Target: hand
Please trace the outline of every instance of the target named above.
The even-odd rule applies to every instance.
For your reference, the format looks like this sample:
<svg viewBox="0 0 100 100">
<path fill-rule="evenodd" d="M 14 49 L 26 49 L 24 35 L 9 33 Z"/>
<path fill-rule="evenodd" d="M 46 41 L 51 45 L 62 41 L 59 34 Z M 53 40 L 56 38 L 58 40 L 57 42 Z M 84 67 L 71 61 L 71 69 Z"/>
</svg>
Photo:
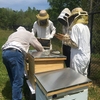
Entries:
<svg viewBox="0 0 100 100">
<path fill-rule="evenodd" d="M 63 40 L 62 40 L 65 45 L 66 45 L 70 44 L 70 40 L 71 42 L 70 37 L 67 33 L 65 36 L 64 34 Z"/>
<path fill-rule="evenodd" d="M 70 37 L 67 33 L 66 35 L 65 33 L 64 38 L 70 39 Z"/>
<path fill-rule="evenodd" d="M 50 35 L 50 39 L 54 38 L 52 37 L 54 36 Z"/>
<path fill-rule="evenodd" d="M 67 34 L 65 34 L 63 38 L 64 39 L 62 40 L 68 42 L 66 41 L 70 40 L 70 36 Z"/>
<path fill-rule="evenodd" d="M 54 35 L 56 38 L 62 41 L 64 37 L 64 35 L 60 33 L 58 33 Z"/>
</svg>

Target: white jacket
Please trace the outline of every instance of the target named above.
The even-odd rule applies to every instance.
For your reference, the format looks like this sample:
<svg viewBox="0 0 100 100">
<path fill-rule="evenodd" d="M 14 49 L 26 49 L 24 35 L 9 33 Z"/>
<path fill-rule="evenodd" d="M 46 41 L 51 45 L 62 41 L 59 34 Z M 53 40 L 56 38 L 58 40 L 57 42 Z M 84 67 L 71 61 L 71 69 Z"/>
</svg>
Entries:
<svg viewBox="0 0 100 100">
<path fill-rule="evenodd" d="M 51 39 L 54 37 L 54 34 L 56 33 L 56 28 L 54 26 L 52 21 L 48 20 L 48 26 L 47 27 L 43 27 L 38 25 L 37 21 L 35 21 L 33 26 L 32 31 L 34 35 L 36 35 L 38 38 Z M 37 35 L 36 35 L 37 34 Z"/>
<path fill-rule="evenodd" d="M 71 64 L 70 65 L 72 66 L 70 67 L 76 70 L 76 71 L 82 74 L 87 76 L 87 71 L 90 61 L 90 32 L 88 26 L 83 24 L 77 23 L 79 24 L 75 24 L 72 28 L 72 31 L 70 37 L 73 41 L 74 42 L 77 44 L 78 48 L 71 48 Z"/>
<path fill-rule="evenodd" d="M 20 26 L 17 30 L 17 31 L 13 33 L 9 36 L 7 41 L 6 42 L 2 47 L 3 51 L 4 49 L 13 48 L 17 49 L 21 51 L 22 51 L 22 50 L 27 53 L 29 49 L 30 45 L 34 47 L 33 48 L 37 50 L 38 51 L 43 51 L 44 50 L 42 46 L 38 41 L 36 37 L 30 32 L 25 29 L 24 27 Z"/>
</svg>

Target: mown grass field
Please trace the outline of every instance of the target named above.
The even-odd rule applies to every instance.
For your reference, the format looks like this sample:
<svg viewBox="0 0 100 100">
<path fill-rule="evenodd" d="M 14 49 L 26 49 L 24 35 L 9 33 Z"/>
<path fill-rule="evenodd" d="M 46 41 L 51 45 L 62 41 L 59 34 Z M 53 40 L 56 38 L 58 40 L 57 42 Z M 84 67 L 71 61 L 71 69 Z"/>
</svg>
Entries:
<svg viewBox="0 0 100 100">
<path fill-rule="evenodd" d="M 6 70 L 5 67 L 2 62 L 2 58 L 1 55 L 2 51 L 0 51 L 0 100 L 11 100 L 11 88 L 9 78 Z M 93 81 L 93 83 L 89 88 L 89 96 L 88 94 L 89 99 L 87 100 L 100 100 L 100 84 L 97 84 L 96 81 Z M 1 30 L 0 28 L 0 47 L 3 45 L 8 37 L 13 31 L 9 30 Z M 60 50 L 61 52 L 61 42 L 54 38 L 52 41 L 53 45 L 53 49 L 56 50 Z M 23 100 L 26 100 L 28 99 L 25 99 L 24 92 L 23 93 Z M 100 65 L 99 63 L 98 66 Z M 23 88 L 25 89 L 24 86 Z M 23 90 L 26 91 L 28 90 Z"/>
</svg>

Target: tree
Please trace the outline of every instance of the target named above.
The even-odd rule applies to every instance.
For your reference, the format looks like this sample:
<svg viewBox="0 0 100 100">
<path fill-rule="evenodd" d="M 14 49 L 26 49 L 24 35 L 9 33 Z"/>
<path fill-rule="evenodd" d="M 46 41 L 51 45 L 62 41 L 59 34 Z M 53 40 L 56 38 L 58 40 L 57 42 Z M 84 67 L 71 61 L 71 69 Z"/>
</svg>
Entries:
<svg viewBox="0 0 100 100">
<path fill-rule="evenodd" d="M 61 28 L 58 28 L 60 26 L 56 26 L 57 25 L 58 25 L 57 17 L 58 17 L 61 11 L 65 8 L 69 8 L 71 10 L 75 8 L 76 7 L 82 7 L 84 10 L 84 7 L 86 11 L 88 9 L 86 9 L 88 4 L 87 1 L 88 0 L 46 0 L 49 2 L 50 8 L 49 10 L 48 8 L 48 12 L 50 15 L 50 20 L 51 18 L 55 25 L 59 30 Z"/>
</svg>

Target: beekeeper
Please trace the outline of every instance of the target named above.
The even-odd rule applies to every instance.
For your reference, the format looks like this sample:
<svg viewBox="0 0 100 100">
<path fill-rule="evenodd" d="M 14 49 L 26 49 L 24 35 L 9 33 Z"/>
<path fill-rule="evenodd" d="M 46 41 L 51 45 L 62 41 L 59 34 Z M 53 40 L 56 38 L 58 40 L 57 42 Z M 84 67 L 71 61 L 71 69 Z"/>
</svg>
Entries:
<svg viewBox="0 0 100 100">
<path fill-rule="evenodd" d="M 10 100 L 22 100 L 23 95 L 22 90 L 24 78 L 24 74 L 25 62 L 26 56 L 29 50 L 30 45 L 31 46 L 35 49 L 40 52 L 43 52 L 44 50 L 42 46 L 34 36 L 31 32 L 27 31 L 23 26 L 19 26 L 16 30 L 16 31 L 11 34 L 8 38 L 6 42 L 2 47 L 2 60 L 7 70 L 9 77 L 11 85 L 12 91 L 12 99 Z"/>
<path fill-rule="evenodd" d="M 70 67 L 76 71 L 77 72 L 85 76 L 89 75 L 88 74 L 87 70 L 88 70 L 89 65 L 90 61 L 90 32 L 88 26 L 87 27 L 88 21 L 88 14 L 85 10 L 84 12 L 83 9 L 79 7 L 75 8 L 72 11 L 72 13 L 70 17 L 69 18 L 70 22 L 71 20 L 72 22 L 70 26 L 71 33 L 69 37 L 69 35 L 65 35 L 63 39 L 63 43 L 67 45 L 71 46 L 71 54 L 70 63 Z"/>
<path fill-rule="evenodd" d="M 62 25 L 62 31 L 63 35 L 67 34 L 70 35 L 69 32 L 68 28 L 69 30 L 69 23 L 68 18 L 71 14 L 71 10 L 70 12 L 69 8 L 64 8 L 61 12 L 57 19 L 58 19 L 58 20 Z M 67 58 L 65 61 L 65 63 L 66 67 L 70 67 L 70 46 L 63 44 L 62 43 L 62 48 L 63 56 L 64 54 Z"/>
<path fill-rule="evenodd" d="M 55 33 L 56 33 L 56 29 L 52 21 L 49 20 L 49 15 L 46 10 L 40 10 L 39 14 L 36 15 L 37 19 L 38 20 L 34 22 L 32 30 L 33 34 L 37 36 L 37 38 L 41 41 L 39 42 L 43 43 L 44 46 L 48 44 L 45 44 L 49 42 L 47 41 L 50 40 L 50 49 L 52 49 L 51 39 L 53 38 Z"/>
</svg>

